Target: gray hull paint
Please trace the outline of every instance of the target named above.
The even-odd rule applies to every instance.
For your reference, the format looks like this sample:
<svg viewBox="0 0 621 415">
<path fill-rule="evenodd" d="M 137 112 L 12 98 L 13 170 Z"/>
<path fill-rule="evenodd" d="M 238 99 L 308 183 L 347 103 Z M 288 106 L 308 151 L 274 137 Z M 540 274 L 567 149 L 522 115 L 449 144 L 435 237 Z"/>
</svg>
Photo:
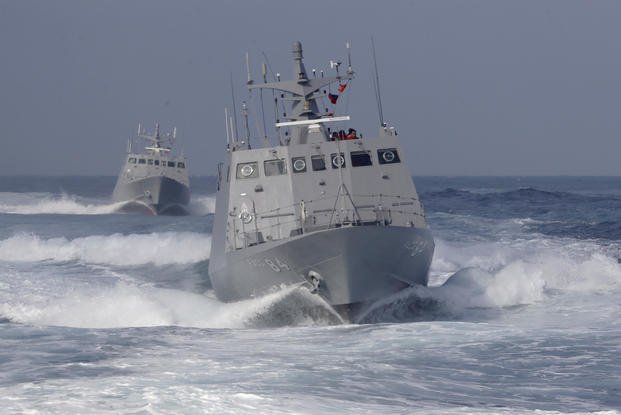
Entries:
<svg viewBox="0 0 621 415">
<path fill-rule="evenodd" d="M 113 200 L 115 203 L 126 202 L 120 209 L 124 211 L 130 211 L 143 212 L 156 215 L 161 214 L 187 214 L 187 208 L 190 198 L 190 192 L 189 187 L 184 184 L 165 176 L 154 176 L 135 180 L 128 183 L 117 183 L 113 193 Z"/>
<path fill-rule="evenodd" d="M 285 241 L 258 245 L 226 254 L 226 262 L 222 268 L 210 270 L 212 283 L 219 298 L 224 301 L 233 301 L 260 295 L 289 285 L 309 282 L 309 274 L 319 276 L 320 285 L 317 291 L 331 306 L 338 306 L 373 302 L 415 284 L 426 285 L 434 247 L 432 236 L 427 229 L 408 227 L 355 226 L 332 229 L 303 235 Z"/>
</svg>

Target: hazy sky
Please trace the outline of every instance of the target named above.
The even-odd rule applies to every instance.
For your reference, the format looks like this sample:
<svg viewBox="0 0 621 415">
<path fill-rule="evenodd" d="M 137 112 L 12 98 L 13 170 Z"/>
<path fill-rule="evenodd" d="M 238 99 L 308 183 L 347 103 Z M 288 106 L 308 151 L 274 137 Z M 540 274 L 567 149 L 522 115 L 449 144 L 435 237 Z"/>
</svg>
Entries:
<svg viewBox="0 0 621 415">
<path fill-rule="evenodd" d="M 179 142 L 189 157 L 191 175 L 215 174 L 225 146 L 224 107 L 231 106 L 230 75 L 234 82 L 237 104 L 247 98 L 245 56 L 248 51 L 255 80 L 259 81 L 264 52 L 273 70 L 291 78 L 291 45 L 294 40 L 302 41 L 307 69 L 329 69 L 329 61 L 346 57 L 345 42 L 352 44 L 352 59 L 357 78 L 339 101 L 336 112 L 352 114 L 351 124 L 366 136 L 375 136 L 379 122 L 372 87 L 371 35 L 375 38 L 385 119 L 400 132 L 409 168 L 416 175 L 621 175 L 621 1 L 519 0 L 441 1 L 355 1 L 323 0 L 307 2 L 289 0 L 169 1 L 0 0 L 0 174 L 63 174 L 116 175 L 124 158 L 127 138 L 134 133 L 138 122 L 150 127 L 158 120 L 165 130 L 177 126 Z"/>
</svg>

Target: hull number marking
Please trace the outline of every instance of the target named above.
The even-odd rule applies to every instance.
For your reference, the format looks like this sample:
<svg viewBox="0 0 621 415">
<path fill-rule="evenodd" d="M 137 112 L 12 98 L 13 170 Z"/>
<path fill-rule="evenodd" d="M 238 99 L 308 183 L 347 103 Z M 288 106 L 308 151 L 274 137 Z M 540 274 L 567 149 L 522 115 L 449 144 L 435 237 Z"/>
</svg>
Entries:
<svg viewBox="0 0 621 415">
<path fill-rule="evenodd" d="M 249 259 L 248 260 L 249 265 L 259 268 L 267 266 L 271 268 L 276 272 L 286 271 L 290 271 L 291 269 L 287 263 L 282 261 L 277 257 L 272 258 L 258 259 L 257 258 Z"/>
</svg>

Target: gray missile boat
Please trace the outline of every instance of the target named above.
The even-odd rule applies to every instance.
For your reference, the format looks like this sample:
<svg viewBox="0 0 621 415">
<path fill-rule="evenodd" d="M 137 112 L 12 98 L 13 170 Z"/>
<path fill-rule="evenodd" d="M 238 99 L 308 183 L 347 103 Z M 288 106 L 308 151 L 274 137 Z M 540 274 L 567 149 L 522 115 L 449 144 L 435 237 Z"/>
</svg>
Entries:
<svg viewBox="0 0 621 415">
<path fill-rule="evenodd" d="M 375 302 L 416 284 L 426 285 L 435 244 L 430 232 L 395 129 L 384 124 L 380 113 L 379 135 L 374 138 L 358 137 L 355 131 L 345 135 L 338 129 L 351 118 L 318 110 L 327 97 L 334 104 L 336 95 L 329 92 L 332 84 L 341 93 L 355 76 L 348 58 L 348 69 L 339 74 L 340 62 L 330 62 L 336 76 L 309 75 L 304 67 L 301 42 L 295 42 L 293 46 L 294 80 L 281 82 L 278 74 L 272 83 L 266 80 L 266 65 L 263 65 L 263 83 L 254 83 L 248 74 L 249 91 L 274 90 L 277 100 L 291 104 L 284 120 L 275 119 L 279 145 L 271 145 L 266 132 L 261 148 L 251 148 L 246 103 L 243 110 L 246 128 L 246 140 L 236 139 L 232 121 L 227 115 L 227 148 L 225 161 L 218 166 L 218 187 L 209 266 L 209 275 L 217 297 L 228 302 L 260 296 L 293 285 L 304 285 L 330 305 L 344 320 L 354 322 Z"/>
<path fill-rule="evenodd" d="M 112 196 L 113 202 L 121 204 L 119 210 L 124 211 L 145 213 L 155 215 L 163 214 L 176 215 L 186 214 L 190 198 L 189 179 L 187 165 L 187 159 L 182 155 L 173 155 L 171 149 L 176 139 L 176 128 L 172 134 L 160 135 L 159 124 L 156 124 L 156 132 L 150 136 L 138 128 L 138 139 L 146 140 L 147 144 L 144 152 L 134 152 L 132 140 L 128 141 L 128 152 L 123 166 L 119 174 Z"/>
</svg>

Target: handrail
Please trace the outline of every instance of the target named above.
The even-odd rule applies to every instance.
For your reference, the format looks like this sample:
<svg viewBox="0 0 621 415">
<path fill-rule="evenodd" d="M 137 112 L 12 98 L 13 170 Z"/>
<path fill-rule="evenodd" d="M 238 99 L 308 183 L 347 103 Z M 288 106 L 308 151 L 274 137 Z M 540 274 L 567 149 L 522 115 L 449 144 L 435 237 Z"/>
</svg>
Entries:
<svg viewBox="0 0 621 415">
<path fill-rule="evenodd" d="M 420 200 L 416 197 L 407 197 L 400 195 L 389 195 L 381 193 L 376 194 L 350 194 L 351 198 L 361 198 L 365 197 L 372 198 L 387 198 L 406 199 L 418 202 L 420 203 Z M 316 202 L 329 200 L 334 199 L 341 197 L 337 194 L 333 195 L 327 196 L 315 199 L 304 199 L 304 204 L 311 204 Z M 267 214 L 289 208 L 293 208 L 299 205 L 299 203 L 295 203 L 293 204 L 276 208 L 256 213 L 262 215 Z"/>
<path fill-rule="evenodd" d="M 233 240 L 230 245 L 231 249 L 240 249 L 238 241 L 243 243 L 244 247 L 266 242 L 263 238 L 274 241 L 289 237 L 294 233 L 283 235 L 280 231 L 292 232 L 297 229 L 300 234 L 343 226 L 352 226 L 373 224 L 387 226 L 392 223 L 393 215 L 403 215 L 408 223 L 414 223 L 415 219 L 408 220 L 407 216 L 424 218 L 421 201 L 416 197 L 407 197 L 400 195 L 377 194 L 362 194 L 350 195 L 349 200 L 351 207 L 343 208 L 338 208 L 330 202 L 335 201 L 344 195 L 327 195 L 316 199 L 304 200 L 293 204 L 259 212 L 252 208 L 253 224 L 244 221 L 237 215 L 233 215 Z M 375 203 L 364 202 L 355 200 L 369 198 L 375 199 Z M 341 219 L 332 223 L 332 217 L 336 214 Z M 321 206 L 325 209 L 312 209 Z M 235 230 L 241 231 L 239 236 Z M 410 205 L 413 209 L 407 209 Z M 237 239 L 241 237 L 243 242 Z"/>
<path fill-rule="evenodd" d="M 296 224 L 301 220 L 297 217 L 293 219 L 286 221 L 281 221 L 277 224 L 263 225 L 259 226 L 258 224 L 253 228 L 253 232 L 258 231 L 262 232 L 273 228 L 277 228 L 285 225 Z M 410 215 L 423 217 L 424 216 L 416 212 L 412 212 L 400 210 L 390 209 L 386 209 L 385 212 L 395 214 Z M 320 227 L 324 226 L 327 228 L 333 228 L 337 226 L 335 224 L 329 225 L 329 222 L 322 225 L 317 225 Z M 355 210 L 351 209 L 345 209 L 344 211 L 338 210 L 342 212 L 353 214 Z M 328 212 L 324 212 L 319 214 L 318 216 L 327 217 Z M 358 223 L 355 221 L 349 221 L 348 223 L 354 224 Z"/>
</svg>

